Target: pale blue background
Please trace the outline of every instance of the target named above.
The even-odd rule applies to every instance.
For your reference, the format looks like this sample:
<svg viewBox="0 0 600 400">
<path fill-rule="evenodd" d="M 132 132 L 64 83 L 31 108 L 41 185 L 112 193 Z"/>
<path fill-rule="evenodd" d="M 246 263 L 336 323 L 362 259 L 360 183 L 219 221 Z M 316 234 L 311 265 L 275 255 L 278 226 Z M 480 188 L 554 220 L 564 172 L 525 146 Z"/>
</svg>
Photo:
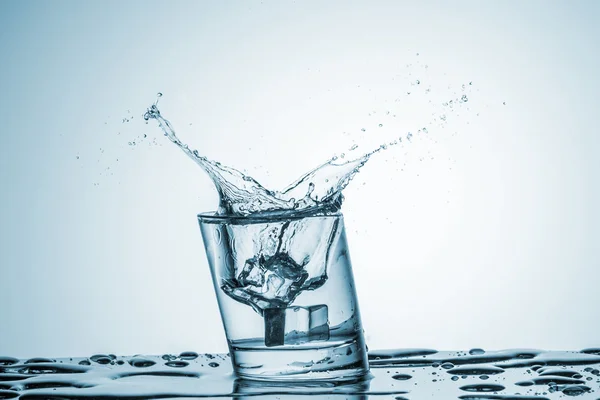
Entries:
<svg viewBox="0 0 600 400">
<path fill-rule="evenodd" d="M 530 347 L 567 350 L 599 345 L 600 229 L 600 152 L 598 148 L 600 3 L 595 1 L 295 1 L 1 1 L 0 5 L 0 182 L 2 189 L 0 213 L 0 354 L 19 356 L 77 356 L 106 351 L 121 354 L 227 350 L 195 214 L 215 208 L 216 198 L 209 181 L 152 126 L 142 124 L 141 114 L 161 90 L 161 108 L 184 138 L 209 157 L 243 169 L 275 189 L 358 140 L 379 142 L 430 123 L 432 110 L 464 83 L 474 81 L 468 104 L 442 129 L 431 129 L 430 136 L 389 151 L 366 166 L 347 191 L 344 210 L 369 348 L 428 347 L 443 349 Z M 405 90 L 418 77 L 422 84 L 411 98 Z M 383 116 L 387 109 L 398 113 L 396 120 Z M 422 90 L 431 84 L 431 105 Z"/>
</svg>

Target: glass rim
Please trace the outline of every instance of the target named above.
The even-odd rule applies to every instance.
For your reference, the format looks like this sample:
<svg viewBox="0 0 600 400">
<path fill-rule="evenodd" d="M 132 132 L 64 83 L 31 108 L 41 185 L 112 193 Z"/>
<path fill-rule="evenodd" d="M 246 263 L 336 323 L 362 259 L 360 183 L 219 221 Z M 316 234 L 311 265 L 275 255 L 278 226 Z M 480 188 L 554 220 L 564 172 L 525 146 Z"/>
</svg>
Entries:
<svg viewBox="0 0 600 400">
<path fill-rule="evenodd" d="M 311 218 L 339 218 L 344 216 L 340 211 L 333 214 L 320 214 L 296 213 L 280 214 L 282 213 L 274 214 L 267 214 L 263 213 L 256 215 L 241 216 L 237 215 L 233 216 L 229 215 L 217 215 L 215 210 L 211 212 L 206 212 L 198 213 L 197 217 L 200 222 L 215 223 L 223 223 L 227 222 L 235 224 L 244 223 L 263 223 L 290 220 L 297 220 Z"/>
</svg>

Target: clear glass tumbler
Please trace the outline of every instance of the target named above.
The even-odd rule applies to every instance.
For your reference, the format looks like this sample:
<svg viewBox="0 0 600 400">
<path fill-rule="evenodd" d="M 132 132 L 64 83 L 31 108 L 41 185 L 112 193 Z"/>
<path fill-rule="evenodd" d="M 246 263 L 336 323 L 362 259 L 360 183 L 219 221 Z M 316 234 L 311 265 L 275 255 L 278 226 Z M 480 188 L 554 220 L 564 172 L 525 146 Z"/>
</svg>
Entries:
<svg viewBox="0 0 600 400">
<path fill-rule="evenodd" d="M 282 216 L 234 217 L 200 214 L 198 217 L 235 373 L 242 378 L 265 380 L 353 380 L 368 373 L 367 356 L 342 215 L 291 217 Z"/>
</svg>

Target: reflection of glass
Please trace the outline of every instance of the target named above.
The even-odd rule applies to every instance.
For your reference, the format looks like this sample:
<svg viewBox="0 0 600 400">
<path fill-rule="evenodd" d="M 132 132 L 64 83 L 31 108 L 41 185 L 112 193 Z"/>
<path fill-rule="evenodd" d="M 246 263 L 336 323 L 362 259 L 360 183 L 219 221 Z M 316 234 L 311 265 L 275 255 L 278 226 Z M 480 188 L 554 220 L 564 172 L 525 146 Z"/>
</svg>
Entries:
<svg viewBox="0 0 600 400">
<path fill-rule="evenodd" d="M 294 382 L 290 381 L 282 382 L 260 382 L 244 379 L 236 379 L 234 383 L 234 388 L 232 398 L 235 400 L 251 400 L 260 397 L 260 399 L 282 399 L 307 398 L 307 396 L 314 396 L 319 399 L 326 399 L 337 400 L 341 399 L 358 400 L 367 400 L 370 387 L 370 383 L 369 379 L 358 378 L 352 381 L 344 382 L 326 382 L 322 381 L 302 382 Z"/>
<path fill-rule="evenodd" d="M 328 379 L 337 380 L 352 379 L 365 374 L 369 370 L 342 215 L 298 217 L 275 216 L 263 217 L 230 217 L 201 214 L 199 220 L 235 373 L 242 377 L 257 379 Z"/>
</svg>

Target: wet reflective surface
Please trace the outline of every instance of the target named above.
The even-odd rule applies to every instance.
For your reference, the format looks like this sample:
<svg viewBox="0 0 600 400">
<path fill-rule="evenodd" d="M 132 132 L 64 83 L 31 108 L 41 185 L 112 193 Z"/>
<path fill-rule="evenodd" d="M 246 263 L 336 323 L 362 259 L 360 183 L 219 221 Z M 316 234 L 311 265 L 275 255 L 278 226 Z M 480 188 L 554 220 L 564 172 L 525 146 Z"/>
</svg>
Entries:
<svg viewBox="0 0 600 400">
<path fill-rule="evenodd" d="M 529 349 L 486 352 L 481 349 L 456 352 L 439 352 L 428 349 L 404 349 L 373 351 L 369 354 L 371 374 L 364 379 L 342 384 L 327 382 L 263 382 L 235 379 L 231 372 L 230 357 L 220 354 L 200 354 L 190 351 L 175 355 L 121 357 L 110 354 L 99 354 L 88 357 L 53 359 L 41 358 L 21 359 L 0 356 L 0 399 L 94 399 L 247 398 L 289 399 L 307 397 L 316 398 L 365 399 L 369 398 L 410 399 L 555 399 L 563 398 L 600 399 L 600 348 L 579 351 L 549 352 Z"/>
</svg>

